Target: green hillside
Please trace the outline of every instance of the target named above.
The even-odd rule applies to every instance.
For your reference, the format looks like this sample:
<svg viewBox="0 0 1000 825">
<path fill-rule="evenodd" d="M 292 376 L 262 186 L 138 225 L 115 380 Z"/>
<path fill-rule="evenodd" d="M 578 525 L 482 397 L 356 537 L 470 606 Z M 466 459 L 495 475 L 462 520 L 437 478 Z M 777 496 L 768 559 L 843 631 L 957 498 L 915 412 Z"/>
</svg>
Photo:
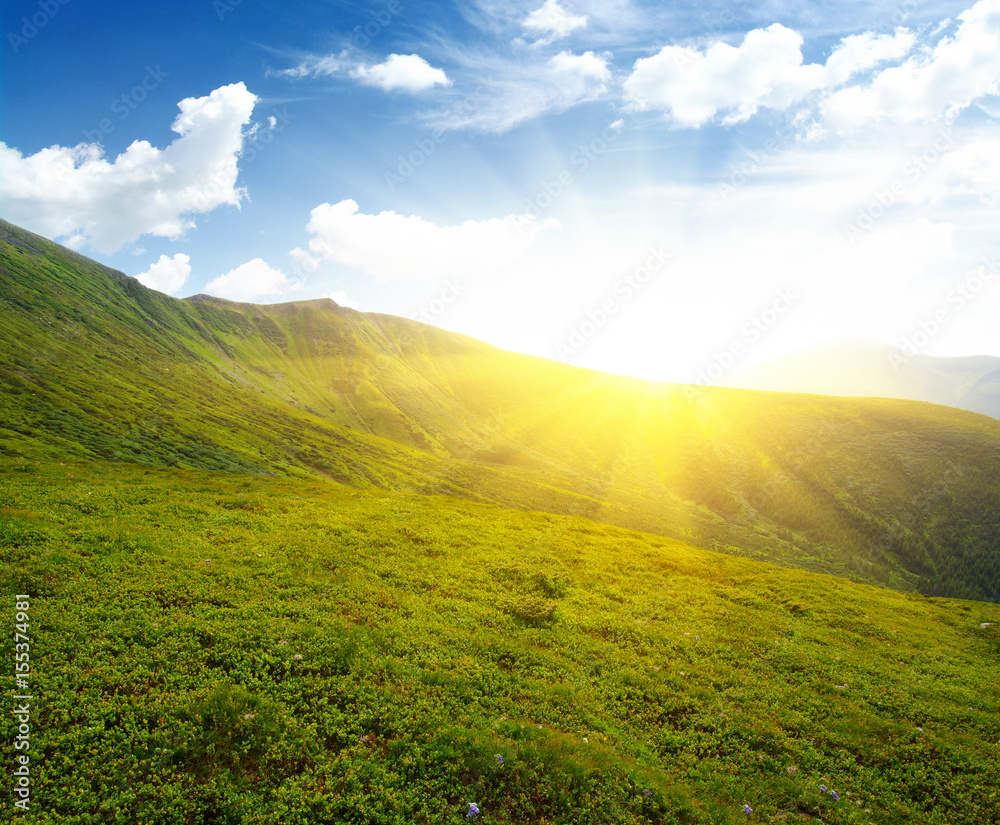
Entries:
<svg viewBox="0 0 1000 825">
<path fill-rule="evenodd" d="M 1000 597 L 1000 422 L 975 414 L 916 402 L 800 396 L 661 384 L 617 377 L 512 353 L 417 322 L 345 309 L 327 300 L 268 306 L 237 304 L 204 296 L 179 301 L 144 288 L 138 282 L 18 228 L 0 226 L 0 456 L 31 459 L 83 458 L 249 474 L 323 478 L 352 487 L 444 494 L 521 509 L 571 514 L 729 552 L 901 589 L 991 601 Z"/>
<path fill-rule="evenodd" d="M 1000 546 L 1000 421 L 915 402 L 706 390 L 625 379 L 506 352 L 420 323 L 344 309 L 327 300 L 258 307 L 201 297 L 177 301 L 10 224 L 0 224 L 0 549 L 4 661 L 30 665 L 16 695 L 30 689 L 30 721 L 4 713 L 3 738 L 30 735 L 30 751 L 8 750 L 7 775 L 30 765 L 30 810 L 4 803 L 2 820 L 44 825 L 277 825 L 418 823 L 730 825 L 745 822 L 845 825 L 984 825 L 1000 821 Z"/>
<path fill-rule="evenodd" d="M 651 823 L 699 825 L 752 822 L 860 825 L 990 823 L 1000 821 L 1000 607 L 908 595 L 717 553 L 575 517 L 522 512 L 450 497 L 364 491 L 322 482 L 151 469 L 122 464 L 0 460 L 0 550 L 3 554 L 4 661 L 11 662 L 15 597 L 20 593 L 31 658 L 31 809 L 15 820 L 33 825 L 261 823 Z M 17 721 L 4 713 L 3 738 L 13 742 Z"/>
</svg>

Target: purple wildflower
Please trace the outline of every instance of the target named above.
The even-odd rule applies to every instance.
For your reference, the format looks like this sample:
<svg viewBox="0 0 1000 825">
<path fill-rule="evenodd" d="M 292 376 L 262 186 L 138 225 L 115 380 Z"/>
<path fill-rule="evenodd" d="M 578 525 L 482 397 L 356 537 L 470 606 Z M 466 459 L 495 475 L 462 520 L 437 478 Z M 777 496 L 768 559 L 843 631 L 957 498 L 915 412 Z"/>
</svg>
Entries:
<svg viewBox="0 0 1000 825">
<path fill-rule="evenodd" d="M 504 764 L 504 760 L 502 756 L 503 755 L 497 754 L 496 757 L 496 761 L 498 765 L 502 765 Z"/>
<path fill-rule="evenodd" d="M 743 812 L 745 815 L 749 815 L 753 813 L 753 809 L 747 804 L 745 804 L 744 807 Z"/>
<path fill-rule="evenodd" d="M 835 801 L 839 801 L 839 795 L 834 791 L 830 791 L 830 794 Z"/>
<path fill-rule="evenodd" d="M 478 806 L 474 803 L 469 803 L 469 811 L 466 816 L 467 818 L 471 818 L 480 813 Z"/>
</svg>

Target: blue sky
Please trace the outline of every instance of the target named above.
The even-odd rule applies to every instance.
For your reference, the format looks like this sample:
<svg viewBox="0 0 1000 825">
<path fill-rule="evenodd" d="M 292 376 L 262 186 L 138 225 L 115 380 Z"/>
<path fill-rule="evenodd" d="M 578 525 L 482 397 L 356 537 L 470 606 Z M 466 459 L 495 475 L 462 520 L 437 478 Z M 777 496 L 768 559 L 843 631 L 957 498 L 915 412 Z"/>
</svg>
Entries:
<svg viewBox="0 0 1000 825">
<path fill-rule="evenodd" d="M 598 369 L 668 380 L 726 383 L 748 364 L 833 337 L 869 337 L 926 354 L 1000 354 L 996 319 L 1000 314 L 1000 128 L 1000 0 L 969 2 L 682 4 L 577 0 L 442 3 L 225 0 L 154 4 L 37 0 L 3 4 L 0 215 L 181 297 L 202 292 L 259 303 L 328 297 L 359 309 L 422 319 L 508 348 Z"/>
</svg>

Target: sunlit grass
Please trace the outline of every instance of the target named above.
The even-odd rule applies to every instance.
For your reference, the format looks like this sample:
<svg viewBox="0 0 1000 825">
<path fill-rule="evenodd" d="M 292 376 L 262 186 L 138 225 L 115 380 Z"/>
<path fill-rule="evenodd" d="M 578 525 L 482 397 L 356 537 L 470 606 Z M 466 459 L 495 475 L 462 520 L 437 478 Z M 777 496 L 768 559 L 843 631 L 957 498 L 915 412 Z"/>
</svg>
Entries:
<svg viewBox="0 0 1000 825">
<path fill-rule="evenodd" d="M 0 294 L 5 318 L 0 330 L 0 455 L 32 461 L 69 457 L 257 475 L 321 479 L 356 488 L 444 494 L 521 509 L 576 515 L 728 552 L 901 589 L 980 599 L 1000 599 L 1000 423 L 974 414 L 914 402 L 782 395 L 710 388 L 702 391 L 617 377 L 508 352 L 407 319 L 339 309 L 326 300 L 255 308 L 219 300 L 179 301 L 149 290 L 36 236 L 2 223 L 0 235 Z"/>
<path fill-rule="evenodd" d="M 996 606 L 909 596 L 694 548 L 671 540 L 564 516 L 523 513 L 447 498 L 357 491 L 315 483 L 81 463 L 4 463 L 0 472 L 0 543 L 3 547 L 5 592 L 32 594 L 36 705 L 33 751 L 39 764 L 32 822 L 84 823 L 101 816 L 144 822 L 461 822 L 473 801 L 486 822 L 740 822 L 748 802 L 757 821 L 781 821 L 802 813 L 833 823 L 990 822 L 1000 815 L 993 764 L 1000 753 L 999 649 Z"/>
</svg>

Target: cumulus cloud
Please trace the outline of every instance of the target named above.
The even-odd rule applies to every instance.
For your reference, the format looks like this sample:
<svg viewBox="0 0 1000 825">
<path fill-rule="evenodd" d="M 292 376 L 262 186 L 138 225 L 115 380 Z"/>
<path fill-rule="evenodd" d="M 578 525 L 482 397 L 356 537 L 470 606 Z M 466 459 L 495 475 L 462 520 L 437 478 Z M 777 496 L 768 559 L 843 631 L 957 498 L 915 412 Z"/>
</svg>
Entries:
<svg viewBox="0 0 1000 825">
<path fill-rule="evenodd" d="M 0 193 L 8 219 L 51 238 L 68 238 L 77 249 L 86 244 L 107 255 L 147 234 L 174 239 L 195 226 L 195 215 L 209 212 L 222 205 L 239 206 L 246 190 L 237 187 L 238 161 L 257 99 L 241 82 L 218 88 L 205 97 L 183 99 L 172 129 L 180 136 L 162 150 L 141 139 L 134 142 L 111 162 L 100 145 L 82 143 L 74 147 L 53 146 L 28 156 L 0 142 Z"/>
<path fill-rule="evenodd" d="M 360 213 L 357 202 L 347 199 L 334 204 L 326 203 L 313 209 L 307 228 L 312 237 L 306 250 L 294 249 L 291 256 L 307 269 L 312 268 L 308 262 L 329 261 L 360 269 L 381 281 L 411 279 L 437 279 L 448 275 L 499 270 L 511 264 L 530 249 L 542 228 L 558 225 L 553 221 L 538 221 L 534 216 L 524 215 L 477 221 L 467 221 L 459 225 L 441 226 L 414 215 L 408 216 L 389 211 L 373 214 Z"/>
<path fill-rule="evenodd" d="M 258 257 L 231 270 L 207 284 L 205 288 L 206 293 L 231 300 L 243 302 L 253 302 L 261 299 L 281 297 L 298 289 L 300 285 L 292 281 L 281 271 L 273 268 Z"/>
<path fill-rule="evenodd" d="M 531 12 L 522 22 L 523 28 L 537 37 L 536 43 L 543 45 L 566 37 L 575 30 L 586 27 L 588 20 L 587 15 L 575 15 L 570 13 L 559 4 L 558 0 L 545 0 L 544 4 L 539 8 Z"/>
<path fill-rule="evenodd" d="M 453 83 L 443 70 L 432 66 L 423 58 L 415 54 L 404 55 L 391 54 L 384 62 L 370 66 L 361 65 L 351 71 L 351 76 L 365 84 L 375 86 L 386 91 L 400 90 L 414 93 L 426 90 L 438 85 L 447 87 Z"/>
<path fill-rule="evenodd" d="M 868 123 L 880 121 L 907 123 L 952 117 L 975 101 L 1000 92 L 1000 0 L 982 0 L 960 15 L 955 35 L 941 37 L 935 45 L 918 46 L 918 35 L 902 27 L 889 34 L 863 33 L 843 38 L 823 65 L 803 63 L 801 34 L 778 24 L 748 32 L 739 47 L 716 41 L 703 49 L 669 45 L 652 57 L 638 59 L 624 85 L 625 100 L 636 109 L 666 111 L 677 126 L 698 127 L 722 115 L 722 124 L 742 123 L 764 107 L 783 110 L 803 101 L 810 93 L 819 92 L 817 102 L 823 123 L 844 134 Z M 940 26 L 924 39 L 937 37 L 946 26 Z M 843 88 L 860 75 L 865 79 Z M 899 64 L 876 70 L 885 63 Z"/>
<path fill-rule="evenodd" d="M 859 73 L 873 68 L 883 63 L 902 59 L 912 50 L 916 42 L 916 34 L 906 28 L 897 28 L 893 34 L 877 34 L 869 32 L 843 38 L 827 60 L 824 67 L 823 87 L 831 88 L 841 85 Z"/>
<path fill-rule="evenodd" d="M 626 99 L 639 109 L 660 109 L 669 112 L 674 122 L 681 126 L 697 127 L 713 119 L 718 112 L 730 110 L 724 122 L 733 123 L 746 121 L 762 106 L 783 108 L 801 99 L 822 81 L 822 67 L 815 65 L 803 66 L 801 48 L 802 36 L 778 23 L 767 28 L 750 31 L 738 48 L 721 42 L 712 43 L 705 51 L 681 46 L 667 46 L 654 56 L 637 60 L 624 86 Z"/>
<path fill-rule="evenodd" d="M 136 276 L 137 280 L 145 286 L 151 289 L 171 295 L 180 290 L 186 282 L 191 272 L 190 257 L 182 253 L 177 253 L 172 258 L 162 254 L 158 261 L 151 265 L 147 271 Z"/>
<path fill-rule="evenodd" d="M 592 51 L 585 52 L 581 55 L 575 55 L 564 50 L 550 59 L 548 65 L 554 77 L 558 79 L 561 87 L 567 90 L 568 97 L 579 99 L 601 96 L 607 92 L 606 84 L 611 78 L 611 73 L 606 58 L 597 55 Z"/>
<path fill-rule="evenodd" d="M 624 86 L 626 100 L 637 109 L 655 109 L 669 112 L 675 124 L 685 127 L 697 127 L 714 119 L 718 113 L 728 112 L 722 123 L 731 124 L 746 121 L 762 107 L 784 109 L 803 100 L 810 92 L 837 87 L 859 73 L 891 60 L 901 58 L 914 47 L 915 34 L 900 28 L 890 35 L 862 34 L 843 38 L 824 64 L 804 64 L 801 48 L 804 39 L 799 33 L 780 24 L 774 24 L 766 28 L 749 31 L 738 48 L 722 42 L 713 43 L 703 50 L 681 46 L 667 46 L 654 56 L 637 60 Z"/>
<path fill-rule="evenodd" d="M 933 49 L 916 54 L 901 65 L 888 68 L 879 73 L 867 85 L 857 85 L 835 92 L 823 105 L 824 118 L 836 130 L 846 132 L 872 121 L 914 122 L 955 115 L 979 97 L 996 93 L 1000 88 L 1000 0 L 982 0 L 958 17 L 961 23 L 953 37 L 942 38 Z"/>
</svg>

